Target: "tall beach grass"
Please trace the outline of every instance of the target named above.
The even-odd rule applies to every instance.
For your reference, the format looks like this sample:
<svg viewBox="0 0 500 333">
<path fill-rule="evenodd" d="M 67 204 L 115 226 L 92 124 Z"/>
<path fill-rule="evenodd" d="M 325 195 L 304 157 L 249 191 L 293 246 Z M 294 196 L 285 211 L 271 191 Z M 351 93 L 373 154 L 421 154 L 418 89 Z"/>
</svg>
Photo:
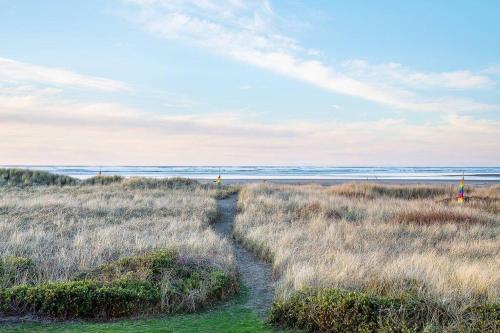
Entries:
<svg viewBox="0 0 500 333">
<path fill-rule="evenodd" d="M 237 291 L 235 262 L 229 243 L 214 232 L 210 225 L 217 218 L 216 190 L 188 180 L 113 179 L 109 181 L 93 181 L 70 186 L 14 186 L 0 187 L 0 313 L 22 314 L 27 311 L 63 318 L 83 317 L 104 318 L 157 311 L 193 310 Z M 69 299 L 78 300 L 84 305 L 75 309 Z"/>
<path fill-rule="evenodd" d="M 278 282 L 277 303 L 285 302 L 304 290 L 328 288 L 362 293 L 376 297 L 409 297 L 423 301 L 426 306 L 421 324 L 439 325 L 444 311 L 450 326 L 468 320 L 468 309 L 498 303 L 500 294 L 500 221 L 498 213 L 489 205 L 475 204 L 459 206 L 452 200 L 456 189 L 446 186 L 382 185 L 376 184 L 346 184 L 332 187 L 253 184 L 244 187 L 240 193 L 239 206 L 240 213 L 236 220 L 234 234 L 245 244 L 273 263 L 274 273 Z M 471 193 L 495 201 L 500 191 L 499 186 L 483 189 L 469 189 Z"/>
</svg>

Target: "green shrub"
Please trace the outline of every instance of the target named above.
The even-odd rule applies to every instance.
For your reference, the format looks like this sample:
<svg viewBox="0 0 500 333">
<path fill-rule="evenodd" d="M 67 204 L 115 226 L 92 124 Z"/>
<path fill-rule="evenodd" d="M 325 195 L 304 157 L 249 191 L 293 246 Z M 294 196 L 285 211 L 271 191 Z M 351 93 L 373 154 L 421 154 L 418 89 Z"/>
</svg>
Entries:
<svg viewBox="0 0 500 333">
<path fill-rule="evenodd" d="M 91 271 L 80 274 L 74 281 L 58 282 L 50 282 L 38 285 L 22 285 L 0 289 L 0 312 L 15 315 L 33 313 L 62 319 L 83 318 L 106 319 L 132 315 L 165 312 L 191 312 L 227 298 L 237 292 L 238 286 L 236 279 L 225 272 L 211 266 L 198 264 L 179 256 L 176 251 L 168 250 L 154 253 L 118 259 L 112 263 L 103 265 Z"/>
<path fill-rule="evenodd" d="M 42 314 L 62 319 L 81 318 L 91 318 L 106 319 L 147 312 L 152 312 L 156 310 L 155 305 L 159 304 L 159 288 L 150 283 L 134 281 L 118 281 L 108 284 L 104 284 L 91 280 L 84 280 L 80 281 L 54 282 L 33 286 L 22 285 L 4 290 L 1 295 L 1 304 L 0 309 L 4 312 L 13 314 L 30 313 Z"/>
<path fill-rule="evenodd" d="M 0 186 L 25 186 L 48 185 L 55 185 L 60 186 L 71 185 L 75 185 L 80 182 L 76 179 L 68 176 L 53 174 L 48 172 L 35 170 L 11 168 L 9 169 L 0 169 Z"/>
<path fill-rule="evenodd" d="M 398 297 L 387 297 L 373 296 L 359 292 L 351 292 L 335 289 L 310 289 L 293 294 L 289 299 L 275 302 L 271 310 L 270 321 L 275 324 L 285 327 L 297 328 L 312 332 L 406 332 L 441 331 L 451 324 L 456 326 L 457 318 L 451 318 L 443 307 L 436 303 L 432 303 L 421 300 L 409 295 Z M 499 328 L 498 322 L 499 305 L 492 305 L 483 307 L 471 308 L 459 322 L 463 323 L 451 330 L 463 332 L 495 332 Z"/>
</svg>

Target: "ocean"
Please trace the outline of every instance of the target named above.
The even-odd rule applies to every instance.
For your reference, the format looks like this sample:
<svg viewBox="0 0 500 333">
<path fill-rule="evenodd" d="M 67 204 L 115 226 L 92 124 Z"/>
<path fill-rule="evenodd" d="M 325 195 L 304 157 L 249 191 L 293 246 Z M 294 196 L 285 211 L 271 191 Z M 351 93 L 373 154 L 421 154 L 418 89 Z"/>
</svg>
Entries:
<svg viewBox="0 0 500 333">
<path fill-rule="evenodd" d="M 148 166 L 29 166 L 17 165 L 3 167 L 15 167 L 42 170 L 54 173 L 72 176 L 78 178 L 86 178 L 96 175 L 100 170 L 103 175 L 118 175 L 126 177 L 136 176 L 155 177 L 184 177 L 200 179 L 213 179 L 220 173 L 224 179 L 301 179 L 350 180 L 455 180 L 461 178 L 463 173 L 468 180 L 487 181 L 500 181 L 500 167 L 343 167 L 283 166 Z"/>
</svg>

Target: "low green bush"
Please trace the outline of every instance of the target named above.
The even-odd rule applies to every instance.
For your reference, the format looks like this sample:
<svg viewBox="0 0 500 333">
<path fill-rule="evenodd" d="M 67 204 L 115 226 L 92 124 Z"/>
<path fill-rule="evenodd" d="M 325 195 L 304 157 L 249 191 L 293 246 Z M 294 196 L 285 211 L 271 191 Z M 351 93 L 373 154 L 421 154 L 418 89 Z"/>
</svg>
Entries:
<svg viewBox="0 0 500 333">
<path fill-rule="evenodd" d="M 0 186 L 25 186 L 48 185 L 58 185 L 56 186 L 74 185 L 78 184 L 80 180 L 67 176 L 54 174 L 47 172 L 35 170 L 11 168 L 0 168 Z"/>
<path fill-rule="evenodd" d="M 159 304 L 159 288 L 151 283 L 135 281 L 115 281 L 109 284 L 105 284 L 90 280 L 81 280 L 79 281 L 57 282 L 47 283 L 35 286 L 22 285 L 0 291 L 0 310 L 5 313 L 14 314 L 36 313 L 62 319 L 85 318 L 107 319 L 148 312 L 154 312 Z"/>
<path fill-rule="evenodd" d="M 31 313 L 62 319 L 84 318 L 107 319 L 140 314 L 182 312 L 190 312 L 216 303 L 231 296 L 238 291 L 238 284 L 235 278 L 212 266 L 199 264 L 181 257 L 174 251 L 161 251 L 156 253 L 124 258 L 81 274 L 72 281 L 43 283 L 38 285 L 21 285 L 0 289 L 0 313 L 19 315 Z"/>
<path fill-rule="evenodd" d="M 491 305 L 483 307 L 471 308 L 465 312 L 464 318 L 452 318 L 443 307 L 438 304 L 418 299 L 410 295 L 406 295 L 399 297 L 386 297 L 374 296 L 359 292 L 352 292 L 335 289 L 309 289 L 304 291 L 297 292 L 286 300 L 276 301 L 273 305 L 270 316 L 270 322 L 283 327 L 296 328 L 311 332 L 440 332 L 445 330 L 463 332 L 496 332 L 499 328 L 499 305 Z"/>
</svg>

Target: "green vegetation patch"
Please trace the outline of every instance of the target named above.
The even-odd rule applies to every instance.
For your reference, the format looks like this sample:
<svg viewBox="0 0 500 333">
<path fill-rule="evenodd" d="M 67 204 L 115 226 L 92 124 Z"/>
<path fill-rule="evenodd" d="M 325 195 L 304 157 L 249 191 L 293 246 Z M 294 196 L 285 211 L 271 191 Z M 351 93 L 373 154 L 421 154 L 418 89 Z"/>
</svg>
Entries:
<svg viewBox="0 0 500 333">
<path fill-rule="evenodd" d="M 77 179 L 67 176 L 54 174 L 42 171 L 25 169 L 7 168 L 0 168 L 0 186 L 22 186 L 45 185 L 55 185 L 60 186 L 71 185 L 75 185 L 79 183 Z"/>
<path fill-rule="evenodd" d="M 274 332 L 274 330 L 262 321 L 255 312 L 245 307 L 244 303 L 248 295 L 245 291 L 244 287 L 238 296 L 232 299 L 228 302 L 215 309 L 189 314 L 176 314 L 163 317 L 146 319 L 142 318 L 126 319 L 110 322 L 101 323 L 91 322 L 60 322 L 40 324 L 41 323 L 4 323 L 2 327 L 2 332 L 58 332 L 91 333 L 100 332 L 104 333 L 119 332 L 161 332 L 192 333 L 196 332 L 203 333 L 261 333 Z"/>
<path fill-rule="evenodd" d="M 259 319 L 255 313 L 248 309 L 238 306 L 209 312 L 169 316 L 165 318 L 147 319 L 123 320 L 107 323 L 62 323 L 40 324 L 34 323 L 12 324 L 3 324 L 2 332 L 17 333 L 25 332 L 33 333 L 37 332 L 44 333 L 51 332 L 56 333 L 137 333 L 141 332 L 184 333 L 270 333 L 274 331 Z"/>
<path fill-rule="evenodd" d="M 445 309 L 438 304 L 418 299 L 414 296 L 406 295 L 399 297 L 386 297 L 374 296 L 359 292 L 352 292 L 335 289 L 309 289 L 292 294 L 290 298 L 284 301 L 276 301 L 273 305 L 270 316 L 270 321 L 282 327 L 296 328 L 311 332 L 439 332 L 444 331 L 467 332 L 497 332 L 500 327 L 499 304 L 470 308 L 465 311 L 462 319 L 458 322 L 447 313 Z"/>
<path fill-rule="evenodd" d="M 0 289 L 0 314 L 13 315 L 36 314 L 61 319 L 83 318 L 88 319 L 108 319 L 133 315 L 159 313 L 190 312 L 212 305 L 231 296 L 238 291 L 237 281 L 222 270 L 206 265 L 199 264 L 187 259 L 179 257 L 176 251 L 161 251 L 156 253 L 119 259 L 112 263 L 103 265 L 92 271 L 81 274 L 74 281 L 50 282 L 37 285 L 24 284 Z"/>
</svg>

